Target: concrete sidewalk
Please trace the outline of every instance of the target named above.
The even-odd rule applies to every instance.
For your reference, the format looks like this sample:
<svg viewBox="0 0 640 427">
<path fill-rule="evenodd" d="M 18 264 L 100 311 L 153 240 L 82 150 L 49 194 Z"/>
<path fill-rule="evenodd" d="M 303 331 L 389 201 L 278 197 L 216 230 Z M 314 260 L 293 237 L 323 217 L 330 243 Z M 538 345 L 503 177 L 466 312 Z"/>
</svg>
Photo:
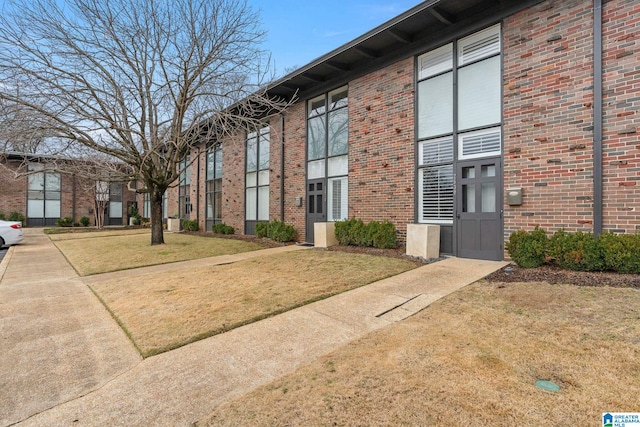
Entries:
<svg viewBox="0 0 640 427">
<path fill-rule="evenodd" d="M 23 419 L 19 425 L 158 425 L 187 426 L 207 415 L 218 405 L 279 377 L 366 334 L 414 314 L 436 300 L 498 269 L 507 263 L 452 258 L 432 264 L 230 331 L 142 361 L 114 322 L 75 275 L 61 255 L 48 268 L 52 273 L 47 280 L 29 277 L 32 271 L 37 277 L 36 268 L 24 268 L 22 274 L 23 287 L 15 272 L 32 257 L 24 253 L 32 246 L 56 250 L 46 237 L 28 235 L 26 245 L 15 248 L 4 277 L 0 282 L 0 306 L 18 304 L 17 298 L 36 299 L 48 289 L 58 289 L 56 299 L 67 295 L 67 305 L 74 305 L 69 301 L 79 296 L 93 308 L 76 321 L 90 343 L 63 341 L 57 344 L 55 338 L 49 338 L 54 346 L 62 345 L 66 354 L 55 356 L 30 335 L 38 331 L 15 322 L 5 325 L 5 314 L 1 315 L 3 341 L 11 328 L 19 328 L 12 335 L 25 335 L 25 345 L 7 355 L 3 345 L 0 351 L 2 363 L 9 357 L 20 359 L 15 370 L 2 368 L 0 372 L 0 390 L 3 408 L 1 419 L 5 426 Z M 93 379 L 77 386 L 58 377 L 42 376 L 41 384 L 23 379 L 30 364 L 35 366 L 42 361 L 48 372 L 76 372 L 76 376 Z M 71 355 L 90 351 L 95 357 L 76 367 Z M 45 313 L 55 322 L 57 317 L 65 318 L 67 309 Z M 112 274 L 123 274 L 122 279 L 136 274 L 136 269 Z M 11 407 L 4 409 L 5 398 L 13 399 Z M 29 317 L 25 323 L 43 322 Z M 53 273 L 58 262 L 61 273 Z M 97 348 L 88 348 L 95 339 Z M 24 388 L 19 399 L 13 396 Z M 109 333 L 96 332 L 99 327 Z M 166 264 L 156 268 L 171 268 Z M 101 280 L 93 277 L 86 280 Z"/>
</svg>

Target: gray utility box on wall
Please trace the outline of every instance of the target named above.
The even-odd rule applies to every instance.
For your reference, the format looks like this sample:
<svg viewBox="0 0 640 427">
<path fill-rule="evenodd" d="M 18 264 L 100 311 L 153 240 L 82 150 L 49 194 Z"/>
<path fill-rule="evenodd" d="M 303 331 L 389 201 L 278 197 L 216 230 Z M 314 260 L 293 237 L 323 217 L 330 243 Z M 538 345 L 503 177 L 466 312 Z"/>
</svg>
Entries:
<svg viewBox="0 0 640 427">
<path fill-rule="evenodd" d="M 521 187 L 519 188 L 508 188 L 507 191 L 507 204 L 511 206 L 518 206 L 522 205 L 522 189 Z"/>
</svg>

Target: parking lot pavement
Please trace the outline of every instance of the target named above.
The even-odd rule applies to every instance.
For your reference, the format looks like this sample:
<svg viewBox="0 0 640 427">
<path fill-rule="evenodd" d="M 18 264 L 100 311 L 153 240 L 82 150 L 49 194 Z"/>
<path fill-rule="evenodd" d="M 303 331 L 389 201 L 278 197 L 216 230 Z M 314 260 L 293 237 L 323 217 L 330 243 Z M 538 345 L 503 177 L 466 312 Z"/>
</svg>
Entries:
<svg viewBox="0 0 640 427">
<path fill-rule="evenodd" d="M 0 260 L 1 262 L 7 252 L 8 248 L 6 247 L 2 247 L 4 248 L 0 248 Z"/>
</svg>

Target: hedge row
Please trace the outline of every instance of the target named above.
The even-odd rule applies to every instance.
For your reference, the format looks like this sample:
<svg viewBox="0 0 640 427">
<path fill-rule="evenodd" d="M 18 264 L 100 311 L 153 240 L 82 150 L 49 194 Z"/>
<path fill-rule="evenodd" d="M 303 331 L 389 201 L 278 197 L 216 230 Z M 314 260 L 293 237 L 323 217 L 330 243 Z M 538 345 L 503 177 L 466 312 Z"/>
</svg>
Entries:
<svg viewBox="0 0 640 427">
<path fill-rule="evenodd" d="M 256 224 L 255 229 L 256 236 L 262 238 L 266 237 L 279 242 L 286 242 L 293 241 L 296 235 L 296 232 L 293 226 L 285 224 L 286 223 L 274 219 L 269 222 L 260 222 Z"/>
<path fill-rule="evenodd" d="M 397 236 L 395 227 L 391 222 L 387 221 L 382 222 L 374 221 L 366 224 L 360 219 L 353 218 L 347 220 L 335 222 L 335 235 L 340 245 L 349 245 L 382 248 L 384 249 L 397 247 Z"/>
<path fill-rule="evenodd" d="M 512 233 L 507 244 L 507 250 L 513 261 L 520 267 L 531 268 L 539 266 L 546 262 L 552 262 L 564 268 L 579 271 L 610 271 L 636 274 L 640 273 L 640 234 L 631 235 L 627 234 L 619 235 L 607 232 L 597 236 L 584 232 L 568 233 L 560 229 L 549 238 L 543 229 L 536 227 L 534 231 L 528 232 L 521 230 Z"/>
</svg>

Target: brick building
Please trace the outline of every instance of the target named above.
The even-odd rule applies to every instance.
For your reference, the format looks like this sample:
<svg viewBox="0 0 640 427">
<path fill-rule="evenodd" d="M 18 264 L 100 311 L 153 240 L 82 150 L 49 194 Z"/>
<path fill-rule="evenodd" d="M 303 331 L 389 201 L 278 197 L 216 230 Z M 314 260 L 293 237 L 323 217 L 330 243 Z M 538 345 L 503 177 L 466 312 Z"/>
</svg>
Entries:
<svg viewBox="0 0 640 427">
<path fill-rule="evenodd" d="M 60 161 L 43 156 L 14 153 L 3 153 L 0 157 L 0 211 L 7 216 L 13 211 L 25 216 L 26 226 L 54 226 L 57 219 L 67 217 L 78 223 L 83 216 L 90 218 L 92 224 L 94 220 L 95 198 L 95 181 L 83 179 L 69 173 L 60 172 L 49 167 L 53 161 Z M 127 190 L 127 185 L 123 183 L 112 183 L 105 186 L 109 196 L 109 201 L 105 216 L 105 225 L 127 225 L 127 206 L 135 201 L 135 193 Z"/>
<path fill-rule="evenodd" d="M 207 230 L 215 222 L 226 222 L 241 233 L 252 234 L 256 222 L 275 218 L 295 226 L 301 241 L 313 242 L 313 223 L 349 218 L 392 221 L 404 239 L 408 223 L 440 224 L 442 252 L 465 257 L 503 259 L 505 241 L 513 230 L 539 225 L 548 230 L 638 232 L 640 225 L 640 145 L 637 131 L 640 102 L 640 2 L 625 0 L 551 0 L 541 1 L 427 1 L 281 79 L 271 87 L 271 94 L 287 97 L 297 94 L 297 103 L 284 114 L 266 118 L 264 128 L 240 132 L 235 138 L 195 149 L 190 156 L 197 158 L 190 171 L 191 185 L 182 190 L 188 197 L 169 196 L 169 203 L 177 212 L 186 199 L 193 208 L 188 214 Z"/>
</svg>

